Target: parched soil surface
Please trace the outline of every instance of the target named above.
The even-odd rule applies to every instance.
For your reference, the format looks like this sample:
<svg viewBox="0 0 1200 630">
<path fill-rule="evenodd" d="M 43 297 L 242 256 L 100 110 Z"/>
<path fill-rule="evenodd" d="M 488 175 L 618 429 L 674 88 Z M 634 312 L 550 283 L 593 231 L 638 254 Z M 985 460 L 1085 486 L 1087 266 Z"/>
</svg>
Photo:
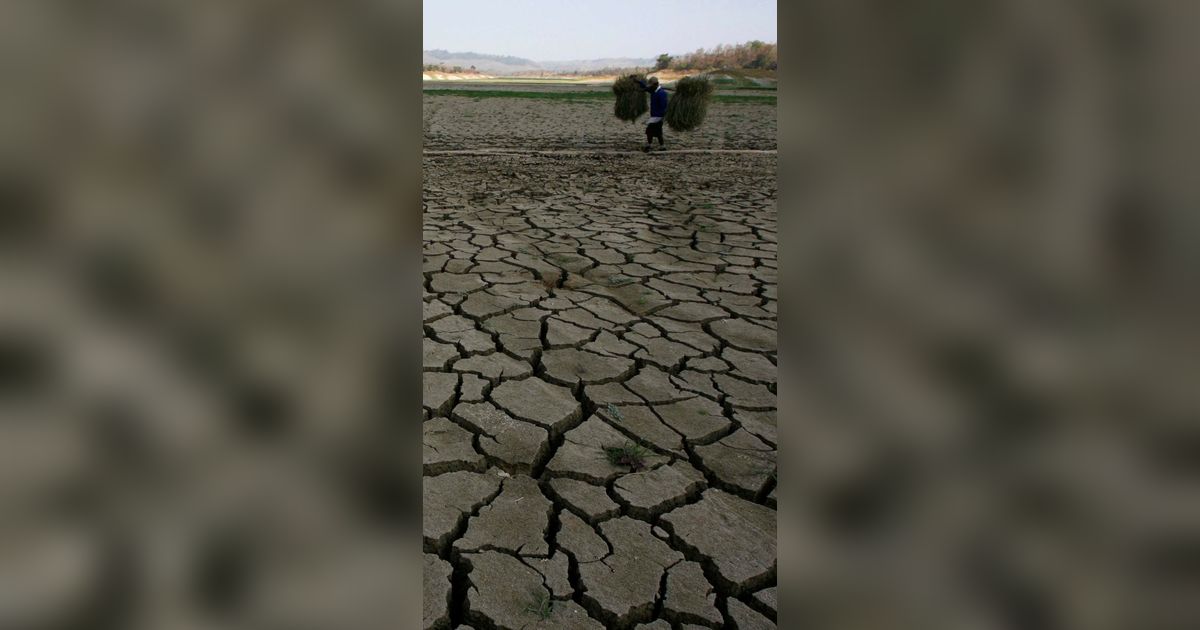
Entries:
<svg viewBox="0 0 1200 630">
<path fill-rule="evenodd" d="M 776 157 L 772 154 L 585 155 L 426 155 L 424 162 L 424 627 L 429 628 L 774 628 L 776 615 Z M 500 104 L 495 100 L 463 105 L 487 108 Z M 493 141 L 507 141 L 497 121 Z"/>
<path fill-rule="evenodd" d="M 538 149 L 638 149 L 645 142 L 644 119 L 634 123 L 620 121 L 613 116 L 611 99 L 578 101 L 520 98 L 479 98 L 433 95 L 426 92 L 423 102 L 424 148 L 437 150 L 495 148 Z M 774 104 L 735 102 L 715 102 L 710 105 L 704 125 L 692 131 L 678 134 L 666 127 L 664 134 L 670 148 L 695 149 L 776 149 L 776 108 Z"/>
</svg>

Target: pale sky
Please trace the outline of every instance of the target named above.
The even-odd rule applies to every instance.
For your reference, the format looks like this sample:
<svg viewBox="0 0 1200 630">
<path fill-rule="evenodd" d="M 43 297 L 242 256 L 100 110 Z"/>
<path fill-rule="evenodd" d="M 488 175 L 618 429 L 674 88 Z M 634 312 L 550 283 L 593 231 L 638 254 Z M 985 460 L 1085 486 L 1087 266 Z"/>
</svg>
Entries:
<svg viewBox="0 0 1200 630">
<path fill-rule="evenodd" d="M 776 0 L 426 0 L 423 4 L 423 48 L 517 56 L 539 61 L 573 60 L 612 57 L 654 57 L 663 52 L 678 54 L 718 45 L 740 43 L 756 39 L 768 42 L 777 41 Z"/>
</svg>

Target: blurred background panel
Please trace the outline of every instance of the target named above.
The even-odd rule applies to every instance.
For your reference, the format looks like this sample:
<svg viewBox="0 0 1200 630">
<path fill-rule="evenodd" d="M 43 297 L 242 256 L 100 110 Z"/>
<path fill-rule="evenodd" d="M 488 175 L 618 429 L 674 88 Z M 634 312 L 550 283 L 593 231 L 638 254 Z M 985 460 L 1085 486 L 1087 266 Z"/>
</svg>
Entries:
<svg viewBox="0 0 1200 630">
<path fill-rule="evenodd" d="M 0 463 L 0 627 L 18 629 L 127 628 L 403 628 L 419 626 L 420 520 L 420 84 L 409 68 L 420 53 L 420 2 L 12 1 L 0 7 Z"/>
<path fill-rule="evenodd" d="M 789 594 L 780 616 L 793 628 L 1179 629 L 1200 627 L 1200 501 L 1200 421 L 1197 310 L 1200 179 L 1195 178 L 1200 82 L 1195 70 L 1200 7 L 1188 2 L 1112 0 L 1089 1 L 813 1 L 780 3 L 780 83 L 781 211 L 785 296 L 781 312 L 782 432 L 789 455 L 781 469 L 781 579 Z"/>
</svg>

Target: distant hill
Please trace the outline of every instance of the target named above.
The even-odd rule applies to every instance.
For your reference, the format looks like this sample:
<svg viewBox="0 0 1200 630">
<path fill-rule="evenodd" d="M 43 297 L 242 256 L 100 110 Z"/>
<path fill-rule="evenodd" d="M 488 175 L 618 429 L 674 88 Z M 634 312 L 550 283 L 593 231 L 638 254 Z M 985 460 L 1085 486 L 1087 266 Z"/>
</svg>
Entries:
<svg viewBox="0 0 1200 630">
<path fill-rule="evenodd" d="M 449 68 L 460 66 L 465 69 L 474 66 L 478 71 L 497 75 L 537 72 L 544 70 L 535 62 L 531 60 L 513 56 L 492 55 L 470 52 L 451 52 L 443 50 L 429 50 L 423 52 L 423 65 L 439 64 Z"/>
<path fill-rule="evenodd" d="M 467 69 L 473 66 L 480 72 L 497 75 L 505 75 L 550 72 L 596 71 L 607 68 L 645 67 L 654 65 L 655 60 L 647 58 L 608 58 L 585 60 L 551 61 L 538 62 L 528 59 L 512 56 L 494 55 L 471 52 L 452 52 L 444 50 L 425 50 L 423 54 L 423 65 L 440 64 L 448 69 L 457 66 Z"/>
<path fill-rule="evenodd" d="M 656 60 L 649 58 L 625 58 L 606 58 L 586 60 L 552 61 L 540 62 L 541 67 L 551 71 L 564 72 L 580 71 L 584 72 L 600 70 L 610 68 L 653 67 Z"/>
</svg>

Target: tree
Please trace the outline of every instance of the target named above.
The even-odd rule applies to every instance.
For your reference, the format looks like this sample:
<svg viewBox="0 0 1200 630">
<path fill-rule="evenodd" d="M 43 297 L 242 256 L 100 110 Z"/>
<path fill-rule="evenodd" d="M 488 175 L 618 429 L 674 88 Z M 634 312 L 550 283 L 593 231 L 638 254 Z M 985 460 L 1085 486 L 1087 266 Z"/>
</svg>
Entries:
<svg viewBox="0 0 1200 630">
<path fill-rule="evenodd" d="M 755 40 L 741 44 L 722 44 L 710 49 L 700 48 L 693 52 L 670 58 L 670 67 L 679 70 L 703 70 L 719 68 L 777 69 L 777 44 Z"/>
<path fill-rule="evenodd" d="M 663 70 L 667 69 L 672 61 L 672 57 L 668 53 L 663 53 L 657 57 L 655 68 L 656 71 Z"/>
</svg>

